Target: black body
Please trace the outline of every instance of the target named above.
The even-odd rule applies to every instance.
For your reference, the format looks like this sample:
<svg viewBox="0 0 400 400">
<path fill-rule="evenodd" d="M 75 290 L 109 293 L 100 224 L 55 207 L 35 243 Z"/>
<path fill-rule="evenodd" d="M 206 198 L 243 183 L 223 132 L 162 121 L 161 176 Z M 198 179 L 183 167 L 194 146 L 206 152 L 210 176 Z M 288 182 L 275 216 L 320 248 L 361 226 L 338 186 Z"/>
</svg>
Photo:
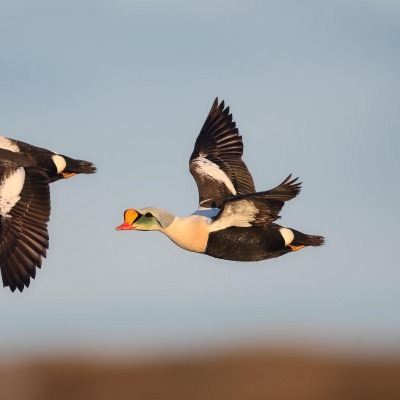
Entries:
<svg viewBox="0 0 400 400">
<path fill-rule="evenodd" d="M 264 227 L 258 227 L 254 226 L 248 227 L 231 227 L 210 233 L 205 253 L 213 257 L 227 260 L 247 262 L 248 261 L 258 261 L 278 257 L 293 251 L 290 246 L 286 246 L 283 238 L 279 230 L 281 226 L 274 224 L 270 224 Z M 290 228 L 294 235 L 293 246 L 321 246 L 324 242 L 324 238 L 320 236 L 307 235 Z"/>
</svg>

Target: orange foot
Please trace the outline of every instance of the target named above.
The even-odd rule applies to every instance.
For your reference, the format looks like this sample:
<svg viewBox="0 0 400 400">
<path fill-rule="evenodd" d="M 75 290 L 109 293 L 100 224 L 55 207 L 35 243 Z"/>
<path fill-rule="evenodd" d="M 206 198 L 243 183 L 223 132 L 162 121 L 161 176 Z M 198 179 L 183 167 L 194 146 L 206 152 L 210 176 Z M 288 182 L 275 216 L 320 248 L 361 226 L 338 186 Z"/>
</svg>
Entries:
<svg viewBox="0 0 400 400">
<path fill-rule="evenodd" d="M 63 177 L 66 179 L 67 179 L 77 174 L 75 173 L 62 173 Z"/>
<path fill-rule="evenodd" d="M 288 246 L 293 250 L 291 251 L 297 251 L 305 247 L 304 245 L 297 246 L 291 245 Z"/>
</svg>

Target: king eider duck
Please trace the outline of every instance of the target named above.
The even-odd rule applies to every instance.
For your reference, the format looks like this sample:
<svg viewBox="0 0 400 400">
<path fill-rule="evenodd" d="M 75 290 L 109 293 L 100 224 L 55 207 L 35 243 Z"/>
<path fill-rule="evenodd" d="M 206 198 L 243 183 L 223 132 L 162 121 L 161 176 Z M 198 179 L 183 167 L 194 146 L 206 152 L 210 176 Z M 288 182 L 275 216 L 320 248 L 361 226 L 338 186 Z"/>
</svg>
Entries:
<svg viewBox="0 0 400 400">
<path fill-rule="evenodd" d="M 4 288 L 8 285 L 13 293 L 17 288 L 22 292 L 25 286 L 29 288 L 30 278 L 35 278 L 37 268 L 41 267 L 42 257 L 46 257 L 49 241 L 47 228 L 50 212 L 50 198 L 49 183 L 70 177 L 80 173 L 91 174 L 97 170 L 91 162 L 73 159 L 63 155 L 16 140 L 0 136 L 0 266 Z"/>
<path fill-rule="evenodd" d="M 275 223 L 285 202 L 294 198 L 300 191 L 301 183 L 297 182 L 298 178 L 292 179 L 290 174 L 279 186 L 267 191 L 256 192 L 252 177 L 242 159 L 243 149 L 242 139 L 229 111 L 229 107 L 224 108 L 224 100 L 218 105 L 218 97 L 214 102 L 197 139 L 189 163 L 190 171 L 196 182 L 199 194 L 199 207 L 193 214 L 185 218 L 180 218 L 167 211 L 157 208 L 129 209 L 124 212 L 124 222 L 116 230 L 160 231 L 166 235 L 176 244 L 184 249 L 227 260 L 240 261 L 257 261 L 281 256 L 308 246 L 322 246 L 325 239 L 321 236 L 308 235 L 291 228 L 284 227 Z"/>
</svg>

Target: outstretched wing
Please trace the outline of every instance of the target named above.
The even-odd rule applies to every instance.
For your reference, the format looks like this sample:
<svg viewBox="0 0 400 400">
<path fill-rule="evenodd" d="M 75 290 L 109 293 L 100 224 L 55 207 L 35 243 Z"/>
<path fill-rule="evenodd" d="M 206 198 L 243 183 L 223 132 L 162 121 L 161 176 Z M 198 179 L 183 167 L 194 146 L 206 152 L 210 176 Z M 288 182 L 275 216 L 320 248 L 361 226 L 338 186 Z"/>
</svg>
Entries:
<svg viewBox="0 0 400 400">
<path fill-rule="evenodd" d="M 231 226 L 244 227 L 256 226 L 261 227 L 271 223 L 279 218 L 279 214 L 285 202 L 290 200 L 296 196 L 300 191 L 302 184 L 297 182 L 298 178 L 292 179 L 290 174 L 281 184 L 271 190 L 250 194 L 239 195 L 225 200 L 221 209 L 212 222 L 210 231 L 214 231 L 226 228 Z"/>
<path fill-rule="evenodd" d="M 227 197 L 256 192 L 253 180 L 245 164 L 241 159 L 243 152 L 243 142 L 235 123 L 232 119 L 232 114 L 229 113 L 229 107 L 224 108 L 224 100 L 218 105 L 218 98 L 216 98 L 196 141 L 193 152 L 190 158 L 189 168 L 197 184 L 199 193 L 199 207 L 208 208 L 220 208 Z"/>
<path fill-rule="evenodd" d="M 7 214 L 0 216 L 0 265 L 2 276 L 4 286 L 9 286 L 12 292 L 17 288 L 22 291 L 24 286 L 28 287 L 30 283 L 30 277 L 34 278 L 36 274 L 36 268 L 41 268 L 42 258 L 46 256 L 46 250 L 48 247 L 48 239 L 47 224 L 49 220 L 50 210 L 50 199 L 49 186 L 47 182 L 47 175 L 39 169 L 34 168 L 25 168 L 25 179 L 23 187 L 19 195 L 20 198 Z"/>
</svg>

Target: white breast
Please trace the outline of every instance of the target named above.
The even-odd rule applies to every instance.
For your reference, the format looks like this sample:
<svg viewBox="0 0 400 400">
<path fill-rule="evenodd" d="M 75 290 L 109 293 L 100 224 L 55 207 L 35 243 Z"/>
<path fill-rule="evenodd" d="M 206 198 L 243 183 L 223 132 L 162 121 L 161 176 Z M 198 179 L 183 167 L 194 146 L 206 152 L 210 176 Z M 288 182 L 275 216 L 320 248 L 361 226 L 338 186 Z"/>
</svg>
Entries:
<svg viewBox="0 0 400 400">
<path fill-rule="evenodd" d="M 165 234 L 177 245 L 184 249 L 195 252 L 204 253 L 206 249 L 209 231 L 209 218 L 202 216 L 192 215 L 183 219 L 176 218 L 169 227 L 161 231 Z"/>
</svg>

